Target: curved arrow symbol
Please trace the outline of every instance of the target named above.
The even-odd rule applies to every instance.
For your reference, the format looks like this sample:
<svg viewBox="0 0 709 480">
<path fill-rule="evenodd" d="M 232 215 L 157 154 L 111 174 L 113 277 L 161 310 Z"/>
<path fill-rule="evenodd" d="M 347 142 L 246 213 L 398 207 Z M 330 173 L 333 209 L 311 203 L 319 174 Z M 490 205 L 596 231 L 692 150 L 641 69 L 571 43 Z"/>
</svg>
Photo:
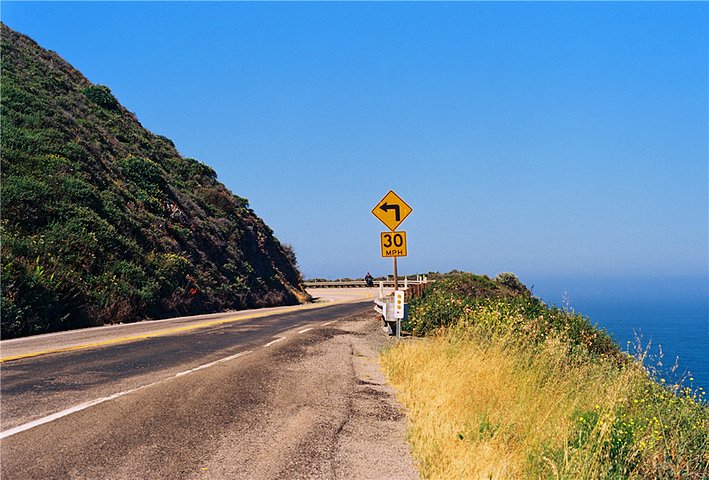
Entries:
<svg viewBox="0 0 709 480">
<path fill-rule="evenodd" d="M 395 219 L 396 221 L 400 221 L 400 205 L 396 204 L 389 205 L 389 204 L 385 202 L 384 204 L 383 204 L 379 207 L 382 211 L 387 212 L 392 209 L 396 210 L 395 211 Z"/>
</svg>

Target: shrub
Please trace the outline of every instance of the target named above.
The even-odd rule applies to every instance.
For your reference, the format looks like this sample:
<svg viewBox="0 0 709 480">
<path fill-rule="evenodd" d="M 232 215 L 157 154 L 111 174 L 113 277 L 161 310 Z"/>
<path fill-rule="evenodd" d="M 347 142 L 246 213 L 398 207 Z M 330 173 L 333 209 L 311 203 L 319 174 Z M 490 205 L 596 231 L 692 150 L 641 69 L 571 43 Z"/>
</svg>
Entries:
<svg viewBox="0 0 709 480">
<path fill-rule="evenodd" d="M 163 196 L 168 191 L 166 178 L 166 174 L 160 165 L 148 159 L 133 156 L 129 156 L 121 161 L 119 164 L 126 178 L 144 191 L 153 196 Z"/>
<path fill-rule="evenodd" d="M 122 250 L 121 237 L 114 227 L 92 210 L 85 207 L 71 206 L 65 211 L 66 219 L 51 223 L 45 232 L 46 248 L 65 263 L 86 272 L 96 272 L 102 270 L 104 266 L 104 262 Z"/>
<path fill-rule="evenodd" d="M 530 291 L 513 273 L 507 272 L 503 272 L 498 274 L 495 280 L 497 283 L 505 286 L 511 290 L 522 295 L 531 295 Z"/>
<path fill-rule="evenodd" d="M 151 254 L 148 258 L 148 263 L 152 268 L 161 296 L 169 296 L 173 294 L 177 291 L 181 292 L 191 283 L 193 267 L 190 261 L 182 255 L 173 253 L 162 253 L 160 254 Z"/>
<path fill-rule="evenodd" d="M 186 180 L 194 180 L 199 183 L 203 183 L 202 181 L 205 177 L 212 181 L 217 179 L 217 173 L 213 168 L 197 160 L 190 158 L 184 158 L 177 167 L 176 173 Z"/>
<path fill-rule="evenodd" d="M 89 100 L 99 106 L 108 110 L 115 111 L 120 110 L 120 105 L 116 98 L 113 95 L 109 87 L 102 85 L 93 85 L 84 89 L 83 92 Z"/>
<path fill-rule="evenodd" d="M 486 278 L 466 273 L 454 273 L 435 283 L 425 291 L 423 296 L 411 302 L 407 321 L 404 326 L 417 336 L 433 333 L 442 328 L 458 326 L 464 328 L 484 329 L 490 337 L 515 333 L 521 343 L 541 344 L 551 338 L 558 338 L 571 351 L 579 354 L 606 355 L 621 358 L 620 350 L 608 333 L 593 326 L 586 317 L 563 311 L 554 307 L 548 307 L 538 299 L 527 294 L 528 290 L 523 285 L 512 288 L 500 285 Z M 504 280 L 509 282 L 509 276 Z"/>
<path fill-rule="evenodd" d="M 447 327 L 457 322 L 466 310 L 491 299 L 506 298 L 510 299 L 520 294 L 495 282 L 486 277 L 464 272 L 454 271 L 442 277 L 425 290 L 423 296 L 411 302 L 408 323 L 405 327 L 411 328 L 414 334 L 422 335 L 442 327 Z M 530 304 L 534 304 L 534 298 Z"/>
<path fill-rule="evenodd" d="M 2 282 L 1 326 L 3 338 L 10 338 L 54 331 L 65 329 L 69 314 L 67 302 L 65 296 L 66 292 L 60 290 L 61 280 L 46 267 L 40 256 L 32 262 L 28 262 L 21 258 L 3 255 Z"/>
<path fill-rule="evenodd" d="M 297 268 L 297 260 L 294 248 L 291 244 L 287 243 L 282 243 L 281 246 L 283 251 L 286 258 L 294 268 Z"/>
<path fill-rule="evenodd" d="M 58 190 L 57 195 L 64 203 L 77 204 L 96 210 L 100 210 L 103 205 L 96 193 L 96 189 L 88 182 L 76 176 L 68 175 L 62 175 L 58 182 Z"/>
<path fill-rule="evenodd" d="M 2 216 L 17 228 L 29 233 L 35 232 L 41 229 L 51 220 L 53 211 L 51 207 L 56 201 L 49 186 L 43 181 L 27 176 L 12 176 L 3 179 L 1 186 L 2 204 Z"/>
</svg>

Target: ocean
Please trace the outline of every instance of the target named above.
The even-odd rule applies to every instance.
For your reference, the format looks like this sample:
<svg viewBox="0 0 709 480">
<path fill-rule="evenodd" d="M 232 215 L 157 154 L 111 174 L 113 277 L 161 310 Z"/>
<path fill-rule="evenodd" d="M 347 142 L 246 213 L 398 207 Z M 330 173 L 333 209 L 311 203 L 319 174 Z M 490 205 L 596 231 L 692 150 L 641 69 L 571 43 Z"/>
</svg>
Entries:
<svg viewBox="0 0 709 480">
<path fill-rule="evenodd" d="M 646 349 L 650 346 L 645 364 L 658 369 L 667 382 L 675 383 L 681 381 L 694 389 L 701 387 L 709 391 L 709 305 L 706 300 L 700 298 L 689 300 L 597 301 L 576 302 L 573 306 L 575 311 L 589 317 L 591 322 L 608 331 L 621 348 L 633 352 L 638 348 Z M 674 373 L 671 370 L 676 360 L 678 367 Z"/>
</svg>

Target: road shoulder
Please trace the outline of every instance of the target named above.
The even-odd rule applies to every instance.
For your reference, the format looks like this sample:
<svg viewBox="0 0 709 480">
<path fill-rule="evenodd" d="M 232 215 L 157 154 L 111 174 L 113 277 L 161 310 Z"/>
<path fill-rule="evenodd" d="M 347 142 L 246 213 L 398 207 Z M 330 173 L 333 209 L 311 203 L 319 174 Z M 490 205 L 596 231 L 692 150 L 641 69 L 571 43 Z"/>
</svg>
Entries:
<svg viewBox="0 0 709 480">
<path fill-rule="evenodd" d="M 212 456 L 203 465 L 203 470 L 192 478 L 303 478 L 401 480 L 419 478 L 405 438 L 407 420 L 378 363 L 378 352 L 392 342 L 381 329 L 373 312 L 353 316 L 302 335 L 297 340 L 276 344 L 269 368 L 272 373 L 268 388 L 268 400 L 264 406 L 253 412 L 254 424 L 222 437 Z M 244 449 L 246 445 L 257 448 Z"/>
<path fill-rule="evenodd" d="M 396 400 L 394 390 L 388 383 L 378 361 L 378 352 L 392 342 L 379 327 L 379 322 L 375 320 L 368 322 L 365 336 L 352 336 L 352 362 L 356 385 L 351 404 L 351 414 L 338 436 L 337 464 L 338 468 L 336 478 L 367 479 L 414 479 L 419 477 L 414 465 L 406 438 L 407 419 L 402 407 Z"/>
</svg>

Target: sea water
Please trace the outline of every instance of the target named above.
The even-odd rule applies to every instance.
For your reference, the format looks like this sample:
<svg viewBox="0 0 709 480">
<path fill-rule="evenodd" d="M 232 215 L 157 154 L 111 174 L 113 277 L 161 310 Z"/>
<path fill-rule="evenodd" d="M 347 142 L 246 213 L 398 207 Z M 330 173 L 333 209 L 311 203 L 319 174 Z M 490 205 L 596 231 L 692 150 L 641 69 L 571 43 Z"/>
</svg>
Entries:
<svg viewBox="0 0 709 480">
<path fill-rule="evenodd" d="M 590 318 L 591 323 L 608 331 L 621 348 L 630 352 L 647 351 L 645 363 L 651 370 L 656 369 L 661 377 L 673 384 L 679 382 L 694 389 L 701 387 L 709 391 L 709 305 L 703 298 L 682 300 L 621 300 L 607 301 L 591 300 L 576 303 L 573 310 Z M 671 372 L 676 363 L 677 369 Z"/>
</svg>

